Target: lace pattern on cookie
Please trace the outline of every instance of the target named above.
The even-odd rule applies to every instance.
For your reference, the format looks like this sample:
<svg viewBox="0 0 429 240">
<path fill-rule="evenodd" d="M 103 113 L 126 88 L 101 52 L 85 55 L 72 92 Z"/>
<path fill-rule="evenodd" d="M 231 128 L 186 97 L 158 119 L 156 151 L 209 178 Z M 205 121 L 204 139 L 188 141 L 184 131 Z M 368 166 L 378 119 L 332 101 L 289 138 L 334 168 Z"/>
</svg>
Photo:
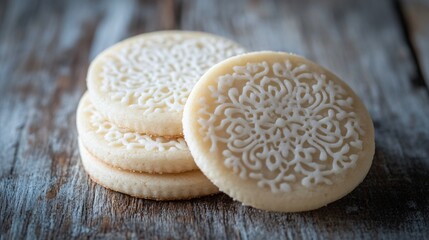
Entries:
<svg viewBox="0 0 429 240">
<path fill-rule="evenodd" d="M 331 177 L 353 167 L 358 159 L 357 153 L 363 148 L 361 137 L 364 133 L 353 107 L 353 100 L 341 86 L 328 79 L 325 75 L 310 71 L 305 64 L 294 66 L 287 58 L 284 62 L 278 62 L 270 65 L 266 62 L 250 63 L 245 66 L 234 66 L 233 73 L 218 77 L 216 84 L 209 86 L 210 95 L 201 97 L 198 122 L 205 141 L 211 144 L 210 152 L 223 149 L 224 165 L 244 179 L 256 179 L 258 187 L 269 187 L 272 192 L 288 192 L 292 190 L 291 183 L 300 182 L 305 188 L 323 183 L 332 184 Z M 211 108 L 207 102 L 214 102 L 216 106 Z"/>
<path fill-rule="evenodd" d="M 107 142 L 109 146 L 130 149 L 134 149 L 139 148 L 143 149 L 147 151 L 165 151 L 188 150 L 187 145 L 183 138 L 175 139 L 172 140 L 161 137 L 151 137 L 148 135 L 141 134 L 133 132 L 127 132 L 118 128 L 118 127 L 109 122 L 96 110 L 92 104 L 88 104 L 84 109 L 85 113 L 88 114 L 89 118 L 90 124 L 93 128 L 95 133 L 101 136 Z"/>
<path fill-rule="evenodd" d="M 124 46 L 114 53 L 110 54 L 103 59 L 101 76 L 101 91 L 108 93 L 112 101 L 118 101 L 131 108 L 142 110 L 146 113 L 181 112 L 192 88 L 204 72 L 213 65 L 229 57 L 244 53 L 244 49 L 229 40 L 205 36 L 199 37 L 192 37 L 185 34 L 178 34 L 170 36 L 153 36 L 136 40 Z"/>
</svg>

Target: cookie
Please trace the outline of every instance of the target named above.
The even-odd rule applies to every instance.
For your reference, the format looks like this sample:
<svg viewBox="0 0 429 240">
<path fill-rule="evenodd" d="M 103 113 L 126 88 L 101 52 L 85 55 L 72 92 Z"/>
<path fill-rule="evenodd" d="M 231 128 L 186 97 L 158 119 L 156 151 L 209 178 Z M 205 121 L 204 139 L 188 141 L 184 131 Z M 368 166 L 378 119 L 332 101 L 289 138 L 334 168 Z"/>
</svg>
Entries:
<svg viewBox="0 0 429 240">
<path fill-rule="evenodd" d="M 79 148 L 83 165 L 86 171 L 92 180 L 106 188 L 136 197 L 155 200 L 176 200 L 189 199 L 218 193 L 218 188 L 211 183 L 199 170 L 185 172 L 183 173 L 161 174 L 138 173 L 121 170 L 106 164 L 89 153 L 79 140 Z"/>
<path fill-rule="evenodd" d="M 127 170 L 152 173 L 175 173 L 188 171 L 198 169 L 183 138 L 169 139 L 162 137 L 154 137 L 118 128 L 117 126 L 106 119 L 95 109 L 86 93 L 82 98 L 79 104 L 77 112 L 77 126 L 81 141 L 88 151 L 97 158 L 112 166 Z"/>
<path fill-rule="evenodd" d="M 215 64 L 229 57 L 244 53 L 245 49 L 234 42 L 214 35 L 198 32 L 174 31 L 163 31 L 144 34 L 125 40 L 109 48 L 103 52 L 91 63 L 87 78 L 87 83 L 92 102 L 96 108 L 113 123 L 120 127 L 129 129 L 136 132 L 159 136 L 183 136 L 181 119 L 185 102 L 192 88 L 205 71 Z"/>
<path fill-rule="evenodd" d="M 287 212 L 304 211 L 320 208 L 348 194 L 363 181 L 371 166 L 375 148 L 373 123 L 368 112 L 359 97 L 341 80 L 331 72 L 304 58 L 294 55 L 278 52 L 254 52 L 230 58 L 214 66 L 206 72 L 192 90 L 184 109 L 183 123 L 185 139 L 200 170 L 222 191 L 243 204 L 266 210 Z"/>
</svg>

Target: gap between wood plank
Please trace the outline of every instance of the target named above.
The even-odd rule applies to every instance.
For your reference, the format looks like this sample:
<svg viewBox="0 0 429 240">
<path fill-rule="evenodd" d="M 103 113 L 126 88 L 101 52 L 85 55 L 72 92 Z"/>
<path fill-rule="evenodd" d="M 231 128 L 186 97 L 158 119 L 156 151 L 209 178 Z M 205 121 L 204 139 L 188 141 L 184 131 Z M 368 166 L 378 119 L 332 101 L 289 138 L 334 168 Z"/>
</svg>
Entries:
<svg viewBox="0 0 429 240">
<path fill-rule="evenodd" d="M 18 132 L 18 136 L 17 140 L 14 145 L 15 149 L 13 155 L 13 159 L 10 171 L 9 170 L 9 175 L 12 175 L 15 168 L 15 166 L 17 159 L 20 146 L 20 145 L 22 138 L 24 126 L 26 125 L 27 121 L 27 116 L 21 125 L 20 124 L 17 130 Z"/>
<path fill-rule="evenodd" d="M 175 1 L 175 26 L 177 29 L 181 29 L 182 23 L 182 15 L 183 5 L 183 1 L 179 0 L 181 1 Z"/>
<path fill-rule="evenodd" d="M 411 81 L 414 86 L 419 87 L 424 87 L 427 91 L 429 94 L 429 86 L 426 84 L 420 63 L 417 56 L 417 52 L 412 42 L 410 29 L 408 25 L 406 20 L 404 7 L 400 2 L 399 0 L 394 0 L 393 3 L 393 7 L 395 11 L 398 16 L 398 18 L 400 25 L 400 29 L 402 32 L 403 37 L 404 35 L 404 40 L 406 44 L 410 51 L 412 61 L 415 66 L 416 70 L 415 74 L 417 74 L 412 77 Z"/>
</svg>

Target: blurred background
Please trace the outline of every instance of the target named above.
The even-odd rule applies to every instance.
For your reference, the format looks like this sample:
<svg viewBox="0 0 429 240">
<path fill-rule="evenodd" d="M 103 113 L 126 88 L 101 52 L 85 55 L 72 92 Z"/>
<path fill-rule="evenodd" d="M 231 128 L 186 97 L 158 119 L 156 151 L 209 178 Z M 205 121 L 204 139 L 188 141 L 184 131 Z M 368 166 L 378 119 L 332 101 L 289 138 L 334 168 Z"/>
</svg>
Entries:
<svg viewBox="0 0 429 240">
<path fill-rule="evenodd" d="M 428 238 L 429 228 L 429 0 L 338 0 L 315 1 L 212 0 L 108 1 L 0 0 L 0 239 L 39 238 L 195 238 L 265 238 L 269 239 L 300 238 Z M 92 183 L 83 171 L 78 155 L 75 111 L 80 97 L 86 89 L 85 77 L 90 61 L 104 49 L 125 38 L 142 33 L 168 29 L 179 29 L 211 32 L 234 40 L 251 50 L 286 51 L 302 55 L 330 69 L 346 81 L 362 99 L 372 115 L 376 131 L 376 153 L 373 166 L 364 182 L 348 196 L 322 209 L 302 214 L 280 214 L 264 212 L 244 207 L 222 194 L 190 201 L 161 203 L 133 198 L 107 190 Z"/>
</svg>

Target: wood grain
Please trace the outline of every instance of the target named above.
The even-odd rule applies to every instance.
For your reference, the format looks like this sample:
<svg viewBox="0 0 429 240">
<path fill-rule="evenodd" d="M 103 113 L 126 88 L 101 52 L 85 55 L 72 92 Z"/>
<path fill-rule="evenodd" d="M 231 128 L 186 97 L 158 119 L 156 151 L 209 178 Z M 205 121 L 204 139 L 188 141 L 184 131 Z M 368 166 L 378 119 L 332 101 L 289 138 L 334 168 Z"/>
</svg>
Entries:
<svg viewBox="0 0 429 240">
<path fill-rule="evenodd" d="M 83 238 L 208 239 L 293 239 L 298 238 L 311 239 L 328 238 L 351 239 L 427 238 L 429 233 L 429 95 L 424 86 L 416 84 L 413 79 L 419 72 L 394 3 L 386 0 L 343 1 L 339 0 L 319 1 L 180 1 L 11 1 L 0 1 L 0 167 L 0 238 L 9 239 Z M 319 210 L 292 214 L 270 213 L 243 206 L 223 194 L 189 201 L 158 202 L 133 198 L 107 190 L 93 183 L 84 172 L 79 158 L 75 125 L 75 112 L 79 98 L 86 89 L 85 78 L 88 64 L 100 51 L 121 39 L 143 32 L 173 28 L 212 32 L 235 40 L 252 50 L 278 50 L 298 53 L 318 62 L 337 73 L 352 87 L 363 100 L 373 117 L 376 130 L 376 153 L 373 166 L 364 182 L 348 196 Z M 427 48 L 428 36 L 418 35 L 423 39 L 420 44 Z M 427 64 L 419 57 L 420 67 Z"/>
<path fill-rule="evenodd" d="M 400 4 L 400 9 L 403 9 L 399 12 L 402 14 L 406 33 L 409 37 L 409 41 L 410 47 L 415 58 L 416 63 L 418 70 L 415 81 L 425 85 L 429 92 L 429 46 L 428 42 L 429 36 L 429 0 L 402 0 Z"/>
</svg>

